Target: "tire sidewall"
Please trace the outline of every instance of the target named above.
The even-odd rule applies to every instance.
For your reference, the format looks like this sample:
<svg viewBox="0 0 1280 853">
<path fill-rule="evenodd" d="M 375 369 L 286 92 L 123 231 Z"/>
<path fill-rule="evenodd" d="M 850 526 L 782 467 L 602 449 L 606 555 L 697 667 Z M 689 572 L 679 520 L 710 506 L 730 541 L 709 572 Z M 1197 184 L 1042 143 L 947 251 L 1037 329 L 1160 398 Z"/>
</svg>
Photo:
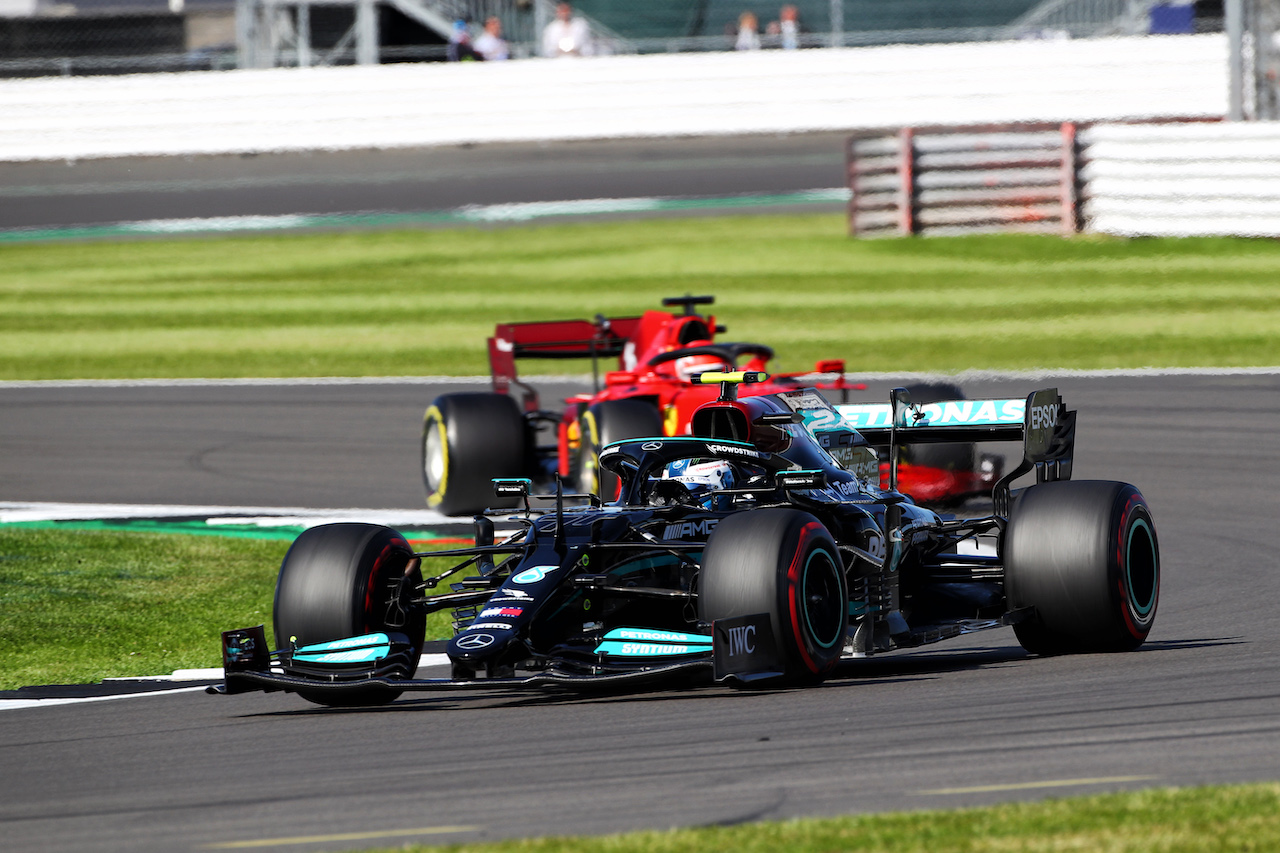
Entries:
<svg viewBox="0 0 1280 853">
<path fill-rule="evenodd" d="M 836 544 L 826 528 L 817 519 L 810 516 L 808 520 L 798 520 L 789 527 L 787 547 L 779 554 L 777 570 L 779 577 L 778 591 L 780 612 L 785 615 L 782 643 L 789 656 L 800 664 L 806 674 L 816 676 L 826 675 L 836 664 L 842 651 L 847 621 L 847 595 L 846 584 Z M 839 585 L 837 596 L 842 617 L 837 626 L 827 619 L 816 619 L 806 604 L 810 598 L 829 590 L 833 580 Z"/>
<path fill-rule="evenodd" d="M 1067 481 L 1030 486 L 1017 495 L 1002 543 L 1009 609 L 1034 608 L 1032 616 L 1016 628 L 1019 639 L 1028 650 L 1040 653 L 1131 650 L 1143 643 L 1153 626 L 1158 604 L 1160 574 L 1158 540 L 1151 512 L 1140 492 L 1130 484 L 1104 481 Z"/>
<path fill-rule="evenodd" d="M 295 540 L 282 562 L 273 602 L 273 622 L 277 646 L 289 644 L 306 645 L 390 630 L 407 635 L 416 652 L 421 653 L 425 632 L 425 618 L 411 614 L 407 626 L 386 626 L 385 593 L 414 554 L 407 540 L 393 529 L 374 525 L 345 523 L 318 526 L 305 531 Z"/>
<path fill-rule="evenodd" d="M 606 445 L 618 441 L 635 438 L 661 437 L 663 433 L 661 416 L 655 406 L 643 400 L 625 399 L 601 401 L 590 406 L 579 417 L 578 489 L 585 494 L 597 494 L 606 502 L 614 500 L 619 487 L 619 480 L 615 474 L 601 469 L 598 462 L 599 451 Z"/>
<path fill-rule="evenodd" d="M 421 465 L 427 506 L 449 516 L 475 514 L 489 508 L 509 508 L 518 505 L 517 499 L 499 499 L 493 492 L 492 479 L 521 477 L 527 473 L 530 438 L 517 404 L 508 396 L 490 392 L 446 394 L 435 399 L 425 412 L 421 446 Z M 430 440 L 433 432 L 439 445 L 440 477 L 433 478 L 430 460 Z"/>
<path fill-rule="evenodd" d="M 1113 554 L 1113 567 L 1109 579 L 1116 593 L 1117 605 L 1123 615 L 1126 629 L 1135 646 L 1144 642 L 1153 626 L 1159 599 L 1159 551 L 1154 522 L 1143 497 L 1136 489 L 1130 487 L 1120 495 L 1124 502 L 1113 541 L 1117 546 Z"/>
<path fill-rule="evenodd" d="M 699 584 L 699 618 L 707 622 L 767 612 L 774 637 L 785 660 L 788 679 L 819 679 L 833 669 L 842 653 L 847 622 L 847 583 L 836 543 L 822 523 L 809 513 L 787 508 L 768 508 L 724 517 L 707 542 Z M 807 603 L 811 594 L 823 597 L 815 606 L 823 610 L 817 624 Z"/>
<path fill-rule="evenodd" d="M 427 506 L 433 509 L 439 509 L 444 500 L 449 484 L 449 450 L 448 431 L 445 425 L 444 418 L 437 401 L 427 408 L 424 417 L 422 448 L 422 467 Z M 431 457 L 432 453 L 431 440 L 433 434 L 439 446 L 437 452 L 439 456 L 439 475 L 433 477 Z"/>
</svg>

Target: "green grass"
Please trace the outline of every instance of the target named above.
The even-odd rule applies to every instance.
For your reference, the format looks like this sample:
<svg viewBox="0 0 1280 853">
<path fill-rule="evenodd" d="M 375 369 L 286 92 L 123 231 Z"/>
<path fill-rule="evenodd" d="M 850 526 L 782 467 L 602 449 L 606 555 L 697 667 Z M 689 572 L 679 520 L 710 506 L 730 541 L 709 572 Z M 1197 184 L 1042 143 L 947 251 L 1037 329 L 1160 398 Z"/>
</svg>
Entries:
<svg viewBox="0 0 1280 853">
<path fill-rule="evenodd" d="M 265 623 L 271 639 L 272 601 L 277 571 L 289 544 L 284 541 L 152 533 L 45 530 L 0 527 L 0 691 L 30 685 L 97 682 L 104 678 L 167 674 L 177 669 L 220 667 L 220 631 Z M 430 616 L 428 637 L 448 637 L 448 612 Z"/>
<path fill-rule="evenodd" d="M 550 838 L 479 844 L 396 847 L 402 851 L 453 851 L 457 853 L 745 853 L 783 851 L 790 853 L 828 853 L 834 851 L 890 851 L 894 853 L 1145 853 L 1239 853 L 1280 850 L 1280 783 L 1204 788 L 1160 789 L 950 811 L 924 811 L 750 824 L 730 827 L 648 832 L 593 838 Z"/>
<path fill-rule="evenodd" d="M 466 229 L 0 246 L 0 379 L 487 374 L 485 340 L 497 322 L 636 313 L 657 306 L 662 296 L 712 292 L 730 339 L 761 341 L 779 350 L 778 369 L 806 369 L 818 358 L 842 357 L 856 371 L 1175 366 L 1252 366 L 1280 364 L 1280 242 L 1237 239 L 1130 240 L 1013 235 L 862 241 L 847 238 L 839 215 L 668 220 L 495 229 Z M 524 372 L 584 372 L 586 363 L 522 363 Z"/>
</svg>

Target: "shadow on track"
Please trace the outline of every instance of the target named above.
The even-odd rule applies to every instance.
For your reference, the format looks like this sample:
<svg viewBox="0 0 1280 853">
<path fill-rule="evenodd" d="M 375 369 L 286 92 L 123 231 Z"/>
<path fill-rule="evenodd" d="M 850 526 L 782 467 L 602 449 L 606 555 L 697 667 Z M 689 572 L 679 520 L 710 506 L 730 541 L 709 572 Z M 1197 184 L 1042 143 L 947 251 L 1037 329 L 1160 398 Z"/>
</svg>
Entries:
<svg viewBox="0 0 1280 853">
<path fill-rule="evenodd" d="M 516 707 L 546 707 L 587 704 L 626 704 L 696 700 L 712 697 L 773 695 L 802 691 L 826 690 L 880 684 L 899 684 L 929 680 L 948 673 L 1006 665 L 1028 659 L 1029 655 L 1018 646 L 1002 646 L 943 653 L 906 655 L 841 662 L 831 678 L 819 685 L 800 687 L 734 687 L 713 684 L 709 679 L 667 683 L 642 689 L 636 687 L 560 690 L 533 693 L 508 691 L 496 686 L 492 691 L 473 691 L 465 694 L 429 695 L 399 699 L 387 705 L 368 707 L 330 707 L 314 706 L 241 715 L 245 717 L 303 716 L 318 714 L 383 713 L 430 710 L 461 710 L 469 708 Z"/>
</svg>

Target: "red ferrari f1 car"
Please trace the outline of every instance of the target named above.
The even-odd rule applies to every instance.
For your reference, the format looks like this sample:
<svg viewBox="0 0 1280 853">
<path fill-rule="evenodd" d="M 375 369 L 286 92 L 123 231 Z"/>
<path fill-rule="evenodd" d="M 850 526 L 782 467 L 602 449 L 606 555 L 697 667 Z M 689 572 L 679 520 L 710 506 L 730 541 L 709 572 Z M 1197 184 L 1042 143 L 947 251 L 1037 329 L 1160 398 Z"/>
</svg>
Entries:
<svg viewBox="0 0 1280 853">
<path fill-rule="evenodd" d="M 499 324 L 488 342 L 493 391 L 439 395 L 426 410 L 422 441 L 422 464 L 427 504 L 449 516 L 471 515 L 487 509 L 515 506 L 495 499 L 492 479 L 528 478 L 536 488 L 549 489 L 558 474 L 581 493 L 615 497 L 619 479 L 596 465 L 599 450 L 609 443 L 632 438 L 689 435 L 692 412 L 715 397 L 715 389 L 690 381 L 704 371 L 764 371 L 775 351 L 765 344 L 719 340 L 725 329 L 714 316 L 697 314 L 698 307 L 714 303 L 711 295 L 663 299 L 663 307 L 680 309 L 679 313 L 651 310 L 640 316 Z M 1001 472 L 1000 460 L 976 454 L 973 444 L 903 446 L 899 451 L 898 488 L 924 503 L 945 504 L 989 491 Z M 591 359 L 594 391 L 568 397 L 559 411 L 542 409 L 537 391 L 517 378 L 517 359 Z M 773 373 L 767 382 L 743 388 L 744 395 L 758 396 L 812 386 L 836 394 L 846 403 L 850 392 L 865 386 L 847 383 L 843 359 L 818 360 L 811 372 Z M 960 389 L 950 384 L 909 385 L 912 398 L 922 403 L 962 398 Z M 600 359 L 617 359 L 617 368 L 600 375 Z M 889 460 L 881 459 L 880 479 L 888 477 Z"/>
</svg>

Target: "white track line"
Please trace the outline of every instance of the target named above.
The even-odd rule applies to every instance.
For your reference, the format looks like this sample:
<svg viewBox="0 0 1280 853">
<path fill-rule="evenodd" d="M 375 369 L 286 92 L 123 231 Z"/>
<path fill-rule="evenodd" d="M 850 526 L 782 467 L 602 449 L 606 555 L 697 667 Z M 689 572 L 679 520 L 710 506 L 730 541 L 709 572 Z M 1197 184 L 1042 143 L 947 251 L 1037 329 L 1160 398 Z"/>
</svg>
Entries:
<svg viewBox="0 0 1280 853">
<path fill-rule="evenodd" d="M 0 711 L 39 707 L 45 707 L 146 697 L 164 696 L 206 690 L 204 685 L 165 690 L 120 694 L 105 696 L 29 699 L 0 699 Z"/>
<path fill-rule="evenodd" d="M 206 689 L 205 685 L 160 690 L 89 697 L 65 697 L 22 699 L 0 699 L 0 711 L 28 708 L 46 707 L 144 697 L 152 697 L 202 691 Z M 171 676 L 163 676 L 132 678 L 104 679 L 105 683 L 187 681 L 197 680 L 206 681 L 217 681 L 223 679 L 223 670 L 219 668 L 178 670 Z M 446 654 L 425 654 L 420 657 L 419 667 L 439 666 L 450 663 Z"/>
<path fill-rule="evenodd" d="M 305 527 L 340 521 L 354 521 L 387 525 L 394 527 L 426 527 L 471 521 L 470 517 L 455 519 L 432 510 L 274 507 L 118 504 L 92 504 L 0 501 L 0 523 L 87 520 L 201 518 L 211 525 L 301 526 Z"/>
</svg>

